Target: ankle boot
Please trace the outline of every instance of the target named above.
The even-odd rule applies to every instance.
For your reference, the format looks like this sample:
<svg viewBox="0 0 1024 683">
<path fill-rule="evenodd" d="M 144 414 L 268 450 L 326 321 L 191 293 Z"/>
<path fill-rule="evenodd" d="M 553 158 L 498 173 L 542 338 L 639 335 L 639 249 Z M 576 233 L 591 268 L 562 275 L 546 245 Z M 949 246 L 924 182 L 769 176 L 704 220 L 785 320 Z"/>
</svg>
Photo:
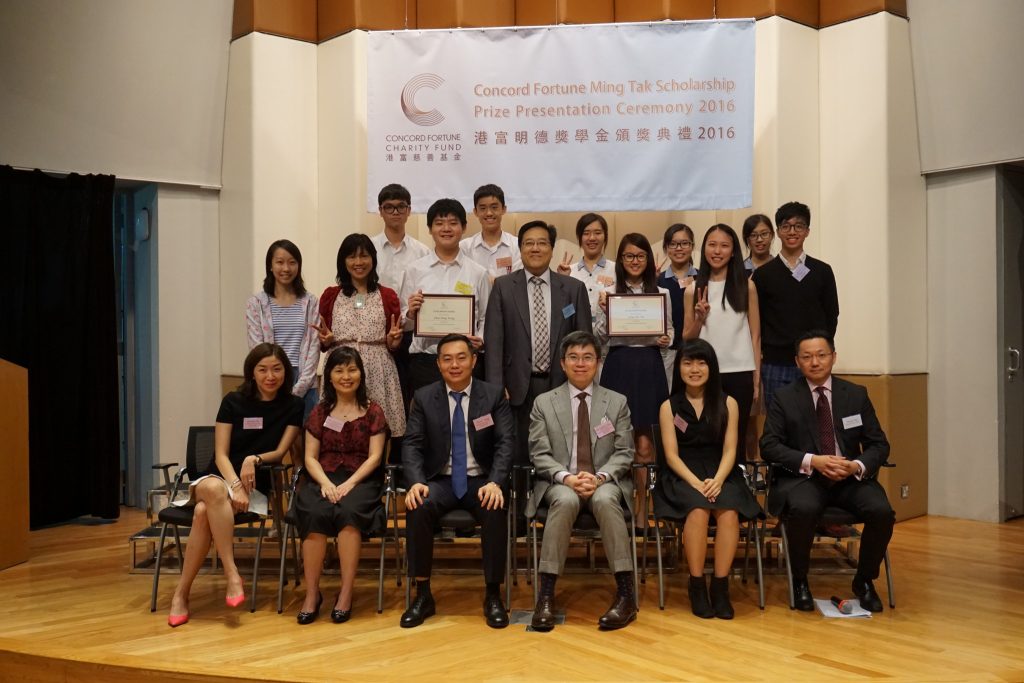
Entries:
<svg viewBox="0 0 1024 683">
<path fill-rule="evenodd" d="M 730 602 L 729 595 L 729 577 L 718 577 L 712 576 L 710 584 L 710 600 L 716 617 L 723 619 L 732 619 L 734 616 L 734 610 Z"/>
<path fill-rule="evenodd" d="M 701 618 L 713 618 L 716 614 L 709 601 L 707 586 L 704 575 L 698 577 L 690 576 L 689 580 L 688 593 L 693 614 Z"/>
</svg>

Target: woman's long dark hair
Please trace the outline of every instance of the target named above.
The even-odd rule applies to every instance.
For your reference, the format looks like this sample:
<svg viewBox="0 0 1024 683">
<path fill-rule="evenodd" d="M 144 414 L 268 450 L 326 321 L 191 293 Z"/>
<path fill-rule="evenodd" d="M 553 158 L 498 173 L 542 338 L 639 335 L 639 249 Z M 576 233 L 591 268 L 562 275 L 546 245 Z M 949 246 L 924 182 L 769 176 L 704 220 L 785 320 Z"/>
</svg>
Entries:
<svg viewBox="0 0 1024 683">
<path fill-rule="evenodd" d="M 644 250 L 647 255 L 646 266 L 642 276 L 643 288 L 643 293 L 658 293 L 657 280 L 657 269 L 652 248 L 648 240 L 644 235 L 637 233 L 627 233 L 621 239 L 618 248 L 615 261 L 616 283 L 616 293 L 622 294 L 629 292 L 626 282 L 626 274 L 622 259 L 625 247 L 631 245 Z"/>
<path fill-rule="evenodd" d="M 268 249 L 265 261 L 265 278 L 263 282 L 263 290 L 269 297 L 274 295 L 276 281 L 272 272 L 273 253 L 278 249 L 283 249 L 297 261 L 298 271 L 292 282 L 293 291 L 297 297 L 303 297 L 306 292 L 301 272 L 302 266 L 302 257 L 299 248 L 292 242 L 286 239 L 281 239 L 272 243 Z"/>
<path fill-rule="evenodd" d="M 276 395 L 274 400 L 288 394 L 293 383 L 293 369 L 287 355 L 281 346 L 273 343 L 266 342 L 255 345 L 249 352 L 245 359 L 243 369 L 243 382 L 236 390 L 251 399 L 259 399 L 260 394 L 254 378 L 255 366 L 265 358 L 272 356 L 278 359 L 283 365 L 285 369 L 285 375 L 284 380 Z"/>
<path fill-rule="evenodd" d="M 739 238 L 735 232 L 730 226 L 721 223 L 711 226 L 705 234 L 701 246 L 701 264 L 696 277 L 695 291 L 699 293 L 707 287 L 711 272 L 711 266 L 705 254 L 705 248 L 710 235 L 717 231 L 725 233 L 731 240 L 733 248 L 731 257 L 728 263 L 723 294 L 722 306 L 725 310 L 725 301 L 728 301 L 733 310 L 740 312 L 746 312 L 748 308 L 748 277 L 744 267 Z M 698 298 L 696 295 L 693 300 L 695 305 Z"/>
<path fill-rule="evenodd" d="M 361 356 L 357 350 L 348 346 L 341 346 L 333 350 L 329 355 L 325 363 L 323 373 L 324 380 L 323 385 L 323 395 L 321 402 L 325 412 L 329 414 L 337 404 L 337 394 L 330 378 L 332 370 L 339 365 L 355 364 L 360 374 L 360 380 L 356 392 L 356 400 L 361 409 L 367 409 L 369 402 L 366 387 L 366 376 Z"/>
<path fill-rule="evenodd" d="M 680 369 L 683 360 L 702 360 L 708 365 L 708 379 L 704 387 L 704 405 L 702 414 L 706 419 L 714 434 L 721 438 L 724 434 L 728 421 L 728 411 L 726 405 L 726 398 L 721 383 L 719 365 L 716 354 L 711 344 L 702 339 L 698 338 L 686 342 L 677 354 L 674 367 L 672 394 L 685 392 L 685 383 L 681 380 Z"/>
<path fill-rule="evenodd" d="M 378 287 L 379 278 L 377 272 L 378 262 L 376 249 L 371 239 L 365 234 L 358 233 L 348 235 L 342 242 L 338 250 L 336 266 L 337 270 L 336 281 L 340 285 L 342 293 L 348 298 L 356 292 L 352 280 L 351 275 L 346 268 L 345 259 L 361 250 L 365 251 L 372 258 L 372 269 L 367 278 L 367 291 L 373 293 Z"/>
</svg>

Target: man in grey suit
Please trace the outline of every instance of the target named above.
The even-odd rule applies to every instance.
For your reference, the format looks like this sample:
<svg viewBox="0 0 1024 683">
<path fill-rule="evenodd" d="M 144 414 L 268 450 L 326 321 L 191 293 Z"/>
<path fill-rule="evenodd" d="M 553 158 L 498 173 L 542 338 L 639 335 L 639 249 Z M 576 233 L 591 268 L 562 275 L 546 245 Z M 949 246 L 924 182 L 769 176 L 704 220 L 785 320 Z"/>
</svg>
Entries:
<svg viewBox="0 0 1024 683">
<path fill-rule="evenodd" d="M 517 464 L 528 464 L 527 442 L 532 405 L 537 396 L 565 382 L 566 377 L 558 362 L 558 349 L 563 338 L 573 330 L 592 331 L 591 314 L 585 286 L 578 280 L 551 271 L 550 266 L 557 230 L 543 221 L 533 221 L 523 225 L 517 234 L 523 268 L 495 280 L 488 302 L 484 335 L 486 381 L 505 388 L 516 421 L 517 435 Z"/>
<path fill-rule="evenodd" d="M 537 479 L 527 510 L 527 517 L 534 517 L 539 506 L 548 506 L 539 565 L 539 595 L 532 621 L 534 630 L 549 631 L 554 627 L 554 589 L 557 578 L 564 568 L 572 526 L 583 508 L 592 513 L 600 528 L 603 545 L 617 584 L 616 599 L 598 623 L 604 629 L 620 629 L 636 618 L 632 549 L 622 504 L 631 506 L 633 489 L 631 470 L 634 452 L 630 413 L 624 396 L 597 385 L 594 381 L 601 355 L 600 344 L 591 332 L 576 331 L 566 335 L 560 346 L 560 365 L 568 379 L 567 383 L 537 397 L 532 408 L 529 436 L 530 453 Z"/>
</svg>

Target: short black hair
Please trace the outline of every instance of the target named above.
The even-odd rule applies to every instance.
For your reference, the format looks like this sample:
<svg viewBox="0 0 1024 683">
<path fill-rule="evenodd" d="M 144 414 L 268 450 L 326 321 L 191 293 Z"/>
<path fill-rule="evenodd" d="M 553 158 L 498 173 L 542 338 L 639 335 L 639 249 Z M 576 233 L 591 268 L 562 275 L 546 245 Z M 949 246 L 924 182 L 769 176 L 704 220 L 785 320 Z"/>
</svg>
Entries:
<svg viewBox="0 0 1024 683">
<path fill-rule="evenodd" d="M 787 202 L 780 207 L 776 212 L 775 217 L 775 225 L 779 226 L 791 218 L 802 218 L 809 228 L 811 224 L 811 214 L 808 206 L 799 202 Z"/>
<path fill-rule="evenodd" d="M 389 184 L 382 188 L 378 194 L 378 206 L 382 205 L 385 201 L 392 200 L 401 200 L 411 205 L 411 195 L 408 189 L 401 185 L 392 183 L 394 184 Z"/>
<path fill-rule="evenodd" d="M 356 291 L 345 263 L 346 258 L 357 253 L 360 249 L 366 252 L 372 259 L 372 269 L 367 278 L 366 288 L 369 293 L 376 291 L 379 283 L 379 277 L 377 271 L 378 262 L 376 249 L 372 241 L 367 235 L 360 233 L 354 233 L 345 237 L 340 246 L 337 254 L 336 265 L 337 270 L 336 281 L 340 287 L 344 296 L 351 297 Z"/>
<path fill-rule="evenodd" d="M 436 217 L 454 216 L 458 218 L 464 228 L 467 224 L 467 216 L 466 211 L 462 204 L 457 200 L 452 198 L 443 198 L 434 202 L 429 208 L 427 214 L 427 220 L 428 230 L 430 230 Z"/>
<path fill-rule="evenodd" d="M 452 343 L 461 342 L 465 343 L 470 352 L 471 355 L 475 353 L 475 350 L 471 341 L 467 336 L 462 334 L 453 333 L 446 335 L 439 340 L 437 346 L 437 355 L 440 356 L 442 348 L 446 345 Z"/>
<path fill-rule="evenodd" d="M 775 230 L 771 220 L 766 214 L 754 214 L 747 217 L 744 221 L 742 228 L 742 236 L 744 244 L 748 244 L 752 233 L 760 224 L 765 224 L 774 236 Z"/>
<path fill-rule="evenodd" d="M 598 338 L 593 333 L 582 330 L 577 330 L 568 334 L 562 339 L 559 350 L 560 358 L 564 360 L 570 347 L 589 346 L 593 347 L 599 359 L 602 352 L 601 344 Z"/>
<path fill-rule="evenodd" d="M 585 230 L 591 223 L 598 222 L 602 227 L 604 231 L 605 241 L 606 247 L 608 242 L 609 232 L 607 221 L 602 215 L 595 213 L 586 213 L 580 217 L 577 222 L 576 229 L 577 242 L 581 245 L 582 241 L 582 237 Z"/>
<path fill-rule="evenodd" d="M 802 342 L 813 339 L 824 339 L 827 343 L 831 351 L 835 353 L 835 347 L 834 340 L 824 329 L 812 329 L 801 333 L 797 338 L 794 347 L 794 353 L 798 355 Z"/>
<path fill-rule="evenodd" d="M 277 344 L 266 342 L 262 342 L 251 349 L 244 360 L 243 367 L 243 381 L 236 391 L 251 399 L 258 399 L 260 395 L 254 376 L 255 366 L 265 358 L 273 356 L 284 366 L 285 377 L 281 386 L 278 390 L 275 399 L 279 398 L 285 395 L 290 395 L 290 388 L 293 384 L 294 370 L 283 348 Z"/>
<path fill-rule="evenodd" d="M 684 231 L 687 235 L 691 243 L 691 246 L 697 246 L 694 244 L 695 240 L 693 230 L 689 226 L 683 223 L 676 223 L 669 226 L 666 230 L 663 236 L 662 249 L 667 252 L 669 244 L 672 242 L 672 239 L 677 232 Z M 691 254 L 691 264 L 693 260 Z"/>
<path fill-rule="evenodd" d="M 502 189 L 495 184 L 486 184 L 481 186 L 474 192 L 473 199 L 473 203 L 474 207 L 483 198 L 491 196 L 496 197 L 504 208 L 506 206 L 504 193 Z"/>
<path fill-rule="evenodd" d="M 532 229 L 543 228 L 547 230 L 549 241 L 553 248 L 557 237 L 557 230 L 554 226 L 549 224 L 542 220 L 534 220 L 523 225 L 519 228 L 518 235 L 518 245 L 521 250 L 525 233 Z"/>
</svg>

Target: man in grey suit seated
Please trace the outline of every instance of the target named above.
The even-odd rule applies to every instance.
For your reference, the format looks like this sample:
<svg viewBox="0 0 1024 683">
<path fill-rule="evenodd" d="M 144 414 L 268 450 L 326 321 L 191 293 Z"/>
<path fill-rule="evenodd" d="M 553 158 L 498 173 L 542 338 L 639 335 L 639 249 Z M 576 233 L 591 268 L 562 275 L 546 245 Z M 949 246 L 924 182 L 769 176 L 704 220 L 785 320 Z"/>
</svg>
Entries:
<svg viewBox="0 0 1024 683">
<path fill-rule="evenodd" d="M 548 506 L 539 565 L 539 595 L 532 621 L 534 630 L 549 631 L 554 627 L 554 590 L 557 578 L 564 568 L 572 527 L 582 509 L 592 513 L 600 528 L 603 545 L 617 584 L 616 599 L 598 623 L 604 629 L 622 628 L 637 617 L 631 542 L 622 504 L 631 505 L 633 488 L 631 470 L 634 451 L 630 413 L 624 396 L 599 386 L 594 382 L 601 356 L 600 344 L 591 332 L 575 331 L 565 336 L 560 346 L 560 364 L 568 380 L 565 384 L 538 396 L 533 404 L 529 434 L 530 456 L 536 471 L 536 482 L 527 510 L 527 517 L 533 517 L 540 506 Z"/>
</svg>

